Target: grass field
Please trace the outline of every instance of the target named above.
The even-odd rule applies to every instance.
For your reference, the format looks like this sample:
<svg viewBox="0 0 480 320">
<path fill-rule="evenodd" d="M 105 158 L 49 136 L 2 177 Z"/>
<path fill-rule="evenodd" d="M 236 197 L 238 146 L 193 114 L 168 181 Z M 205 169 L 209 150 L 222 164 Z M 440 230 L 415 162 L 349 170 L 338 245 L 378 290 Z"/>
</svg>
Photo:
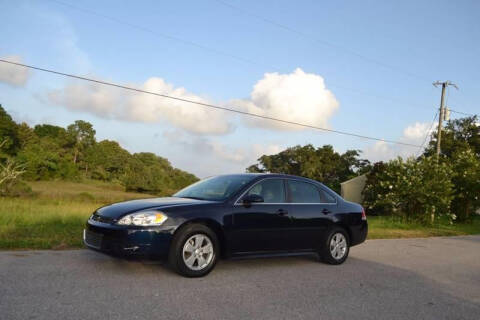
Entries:
<svg viewBox="0 0 480 320">
<path fill-rule="evenodd" d="M 83 183 L 65 182 L 61 181 L 49 182 L 42 181 L 29 183 L 36 195 L 31 198 L 0 198 L 0 249 L 57 249 L 82 247 L 82 231 L 85 223 L 91 213 L 97 208 L 105 204 L 124 200 L 149 197 L 150 195 L 124 192 L 122 186 L 114 185 L 93 181 Z"/>
<path fill-rule="evenodd" d="M 0 249 L 55 249 L 78 248 L 83 247 L 81 236 L 85 221 L 95 209 L 105 204 L 124 200 L 149 197 L 150 195 L 124 192 L 122 186 L 91 181 L 80 183 L 57 181 L 59 182 L 35 182 L 29 183 L 35 193 L 35 197 L 27 198 L 0 198 Z M 428 227 L 412 224 L 404 224 L 385 217 L 373 217 L 368 217 L 369 225 L 369 239 L 444 236 L 475 234 L 480 233 L 480 221 L 478 217 L 472 224 L 458 224 L 450 226 L 442 226 Z"/>
</svg>

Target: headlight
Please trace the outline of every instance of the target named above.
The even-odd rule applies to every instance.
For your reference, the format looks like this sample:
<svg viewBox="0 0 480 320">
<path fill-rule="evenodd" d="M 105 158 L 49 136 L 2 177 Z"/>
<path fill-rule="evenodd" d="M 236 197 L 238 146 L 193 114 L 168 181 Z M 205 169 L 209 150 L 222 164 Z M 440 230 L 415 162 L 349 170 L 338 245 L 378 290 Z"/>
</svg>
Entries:
<svg viewBox="0 0 480 320">
<path fill-rule="evenodd" d="M 163 224 L 167 220 L 167 216 L 161 212 L 155 211 L 150 211 L 148 212 L 141 212 L 129 214 L 120 219 L 116 224 L 123 225 L 148 226 L 157 226 Z"/>
</svg>

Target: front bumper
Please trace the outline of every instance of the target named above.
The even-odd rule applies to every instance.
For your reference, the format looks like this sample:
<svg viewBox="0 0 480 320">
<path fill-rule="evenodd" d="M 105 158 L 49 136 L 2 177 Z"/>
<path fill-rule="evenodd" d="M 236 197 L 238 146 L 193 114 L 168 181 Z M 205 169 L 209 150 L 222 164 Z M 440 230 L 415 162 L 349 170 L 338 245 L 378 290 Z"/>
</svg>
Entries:
<svg viewBox="0 0 480 320">
<path fill-rule="evenodd" d="M 141 227 L 122 226 L 105 223 L 89 220 L 87 223 L 83 233 L 83 240 L 85 245 L 89 248 L 100 251 L 120 255 L 131 255 L 140 256 L 163 257 L 167 256 L 168 252 L 175 228 L 171 227 Z"/>
</svg>

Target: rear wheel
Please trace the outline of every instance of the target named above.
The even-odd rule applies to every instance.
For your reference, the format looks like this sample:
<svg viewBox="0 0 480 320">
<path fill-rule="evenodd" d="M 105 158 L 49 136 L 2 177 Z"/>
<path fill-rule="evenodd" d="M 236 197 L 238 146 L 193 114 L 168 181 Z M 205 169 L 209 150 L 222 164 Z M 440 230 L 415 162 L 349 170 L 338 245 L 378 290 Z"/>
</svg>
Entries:
<svg viewBox="0 0 480 320">
<path fill-rule="evenodd" d="M 319 250 L 319 255 L 322 261 L 331 264 L 336 265 L 341 264 L 347 259 L 349 252 L 349 237 L 347 232 L 342 228 L 338 227 L 334 227 L 329 231 L 327 235 L 324 239 Z"/>
<path fill-rule="evenodd" d="M 175 235 L 170 248 L 169 257 L 169 264 L 175 271 L 182 275 L 189 277 L 200 277 L 206 275 L 212 270 L 216 263 L 218 255 L 218 240 L 214 232 L 206 226 L 201 224 L 190 224 L 178 231 Z"/>
</svg>

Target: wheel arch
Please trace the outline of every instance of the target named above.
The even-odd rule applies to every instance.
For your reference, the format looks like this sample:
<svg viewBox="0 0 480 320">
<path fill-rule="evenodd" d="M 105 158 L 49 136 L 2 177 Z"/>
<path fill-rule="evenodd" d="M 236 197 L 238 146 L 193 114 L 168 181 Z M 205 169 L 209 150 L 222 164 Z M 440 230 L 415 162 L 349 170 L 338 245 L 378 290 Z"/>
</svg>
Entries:
<svg viewBox="0 0 480 320">
<path fill-rule="evenodd" d="M 214 232 L 217 237 L 219 243 L 221 256 L 225 256 L 227 251 L 226 239 L 224 230 L 220 223 L 213 219 L 205 218 L 193 218 L 195 219 L 188 220 L 183 223 L 174 231 L 174 236 L 182 229 L 189 225 L 194 224 L 202 224 L 210 228 Z"/>
<path fill-rule="evenodd" d="M 353 236 L 351 228 L 345 223 L 340 221 L 338 221 L 331 226 L 334 227 L 339 227 L 345 230 L 349 238 L 348 241 L 350 246 L 353 239 L 352 236 Z"/>
</svg>

